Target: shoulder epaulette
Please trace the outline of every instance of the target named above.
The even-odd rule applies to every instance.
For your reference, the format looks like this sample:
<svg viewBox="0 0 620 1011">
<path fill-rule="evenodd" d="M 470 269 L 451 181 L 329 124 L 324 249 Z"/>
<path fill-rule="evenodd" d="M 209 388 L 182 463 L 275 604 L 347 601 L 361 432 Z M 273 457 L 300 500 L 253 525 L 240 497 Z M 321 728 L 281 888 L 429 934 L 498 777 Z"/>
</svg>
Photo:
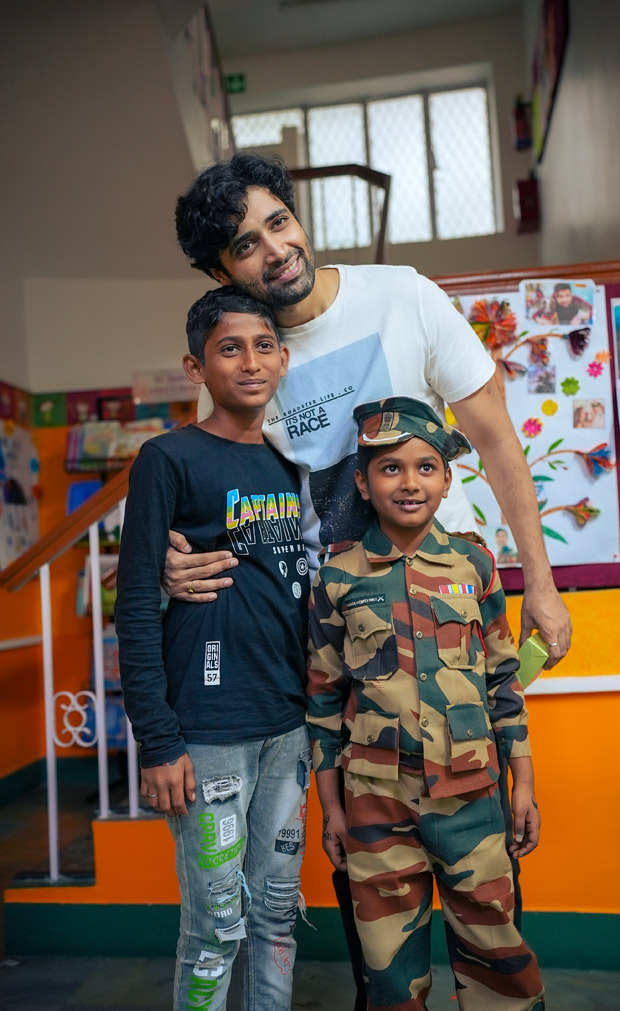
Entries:
<svg viewBox="0 0 620 1011">
<path fill-rule="evenodd" d="M 330 544 L 322 548 L 318 554 L 319 563 L 321 564 L 342 553 L 356 546 L 360 542 L 355 540 L 346 540 L 339 542 Z"/>
<path fill-rule="evenodd" d="M 483 537 L 474 531 L 468 531 L 466 532 L 447 532 L 449 537 L 458 537 L 479 545 L 487 549 L 487 544 Z"/>
</svg>

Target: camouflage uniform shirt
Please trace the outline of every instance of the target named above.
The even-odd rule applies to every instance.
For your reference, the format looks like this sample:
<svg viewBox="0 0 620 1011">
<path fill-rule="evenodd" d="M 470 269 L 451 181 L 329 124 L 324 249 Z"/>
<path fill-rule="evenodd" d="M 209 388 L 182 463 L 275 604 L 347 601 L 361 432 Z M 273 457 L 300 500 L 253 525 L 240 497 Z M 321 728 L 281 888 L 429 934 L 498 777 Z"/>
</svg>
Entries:
<svg viewBox="0 0 620 1011">
<path fill-rule="evenodd" d="M 467 536 L 447 534 L 437 520 L 413 556 L 405 557 L 374 523 L 356 545 L 326 562 L 316 575 L 310 606 L 309 708 L 308 717 L 315 771 L 341 766 L 352 773 L 396 781 L 400 771 L 423 772 L 431 798 L 459 795 L 484 788 L 498 781 L 498 746 L 507 758 L 530 755 L 524 694 L 517 678 L 518 656 L 505 614 L 505 598 L 491 552 Z"/>
</svg>

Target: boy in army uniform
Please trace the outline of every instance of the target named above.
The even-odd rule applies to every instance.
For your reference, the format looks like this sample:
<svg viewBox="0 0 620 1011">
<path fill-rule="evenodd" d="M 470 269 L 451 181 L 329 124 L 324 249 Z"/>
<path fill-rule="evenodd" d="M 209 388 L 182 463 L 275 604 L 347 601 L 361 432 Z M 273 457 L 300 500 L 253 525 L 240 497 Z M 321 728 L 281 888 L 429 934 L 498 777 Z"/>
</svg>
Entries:
<svg viewBox="0 0 620 1011">
<path fill-rule="evenodd" d="M 357 485 L 362 498 L 371 502 L 378 517 L 358 544 L 326 561 L 316 576 L 311 602 L 310 623 L 309 726 L 318 788 L 324 814 L 324 846 L 334 866 L 347 869 L 368 978 L 369 1009 L 423 1010 L 430 987 L 430 930 L 433 876 L 437 882 L 459 1007 L 465 1011 L 538 1011 L 545 1006 L 537 961 L 513 923 L 514 886 L 498 792 L 498 747 L 507 758 L 512 772 L 513 856 L 524 856 L 537 846 L 540 821 L 533 790 L 533 774 L 523 693 L 516 676 L 519 662 L 505 613 L 505 598 L 492 556 L 475 534 L 449 535 L 433 517 L 452 480 L 448 462 L 471 450 L 468 441 L 419 400 L 396 397 L 355 408 L 359 432 Z M 338 765 L 345 771 L 345 815 L 338 792 Z"/>
</svg>

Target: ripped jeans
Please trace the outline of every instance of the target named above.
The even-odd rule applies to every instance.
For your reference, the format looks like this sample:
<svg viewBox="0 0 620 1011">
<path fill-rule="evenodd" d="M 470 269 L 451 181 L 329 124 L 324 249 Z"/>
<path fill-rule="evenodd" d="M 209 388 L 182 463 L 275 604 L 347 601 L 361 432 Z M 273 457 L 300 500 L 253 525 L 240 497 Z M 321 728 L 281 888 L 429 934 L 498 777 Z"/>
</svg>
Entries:
<svg viewBox="0 0 620 1011">
<path fill-rule="evenodd" d="M 168 819 L 176 844 L 176 866 L 181 896 L 181 914 L 174 992 L 174 1010 L 225 1008 L 232 965 L 240 946 L 243 966 L 243 1011 L 289 1011 L 291 1004 L 292 978 L 296 944 L 292 935 L 299 899 L 299 875 L 305 844 L 306 799 L 310 768 L 310 754 L 306 725 L 280 736 L 225 745 L 187 745 L 196 778 L 196 801 L 188 807 L 189 814 Z"/>
</svg>

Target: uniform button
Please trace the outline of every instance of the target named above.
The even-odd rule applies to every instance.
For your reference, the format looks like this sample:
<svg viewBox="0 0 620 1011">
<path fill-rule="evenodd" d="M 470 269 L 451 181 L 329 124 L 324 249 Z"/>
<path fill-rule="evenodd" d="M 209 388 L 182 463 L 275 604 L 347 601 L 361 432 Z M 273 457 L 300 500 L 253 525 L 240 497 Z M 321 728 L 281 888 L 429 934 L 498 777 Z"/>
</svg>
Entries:
<svg viewBox="0 0 620 1011">
<path fill-rule="evenodd" d="M 425 673 L 421 673 L 419 676 L 419 680 L 424 681 L 428 680 L 427 679 L 427 674 Z"/>
<path fill-rule="evenodd" d="M 428 726 L 429 721 L 428 720 L 427 718 L 423 718 L 421 722 L 421 725 L 424 727 Z"/>
<path fill-rule="evenodd" d="M 364 630 L 365 632 L 366 626 L 362 623 L 360 623 L 358 626 L 358 630 L 363 632 Z"/>
<path fill-rule="evenodd" d="M 369 744 L 373 744 L 375 741 L 375 737 L 372 735 L 368 735 L 367 738 L 367 743 Z"/>
<path fill-rule="evenodd" d="M 467 736 L 471 739 L 474 735 L 473 729 L 469 728 L 467 730 Z"/>
<path fill-rule="evenodd" d="M 413 557 L 408 557 L 407 559 L 407 563 L 411 568 L 413 565 Z"/>
<path fill-rule="evenodd" d="M 461 610 L 461 616 L 466 617 L 467 617 L 467 611 L 465 610 Z"/>
<path fill-rule="evenodd" d="M 419 630 L 415 632 L 415 636 L 416 638 L 421 639 L 423 636 L 423 632 L 420 630 Z"/>
<path fill-rule="evenodd" d="M 416 589 L 412 584 L 409 588 L 409 590 L 410 594 L 414 595 L 416 593 Z"/>
</svg>

